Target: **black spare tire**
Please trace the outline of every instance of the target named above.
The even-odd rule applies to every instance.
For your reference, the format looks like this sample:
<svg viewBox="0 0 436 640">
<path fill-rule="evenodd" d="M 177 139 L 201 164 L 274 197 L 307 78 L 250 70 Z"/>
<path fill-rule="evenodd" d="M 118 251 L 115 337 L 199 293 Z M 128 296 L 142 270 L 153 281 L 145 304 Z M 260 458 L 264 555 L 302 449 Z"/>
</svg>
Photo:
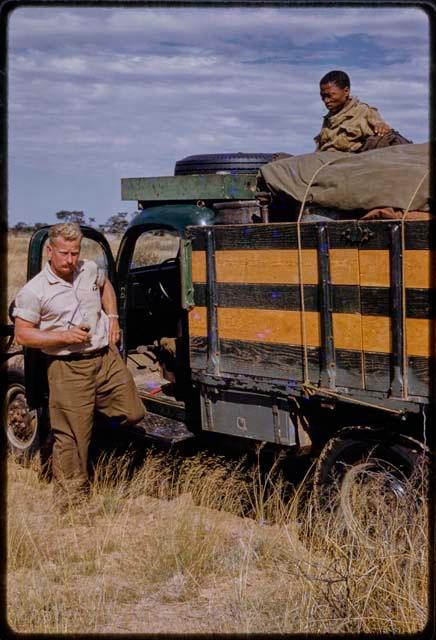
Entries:
<svg viewBox="0 0 436 640">
<path fill-rule="evenodd" d="M 273 153 L 241 153 L 204 154 L 188 156 L 176 162 L 175 169 L 175 175 L 210 174 L 221 172 L 233 174 L 246 173 L 252 174 L 256 173 L 259 167 L 273 160 Z"/>
</svg>

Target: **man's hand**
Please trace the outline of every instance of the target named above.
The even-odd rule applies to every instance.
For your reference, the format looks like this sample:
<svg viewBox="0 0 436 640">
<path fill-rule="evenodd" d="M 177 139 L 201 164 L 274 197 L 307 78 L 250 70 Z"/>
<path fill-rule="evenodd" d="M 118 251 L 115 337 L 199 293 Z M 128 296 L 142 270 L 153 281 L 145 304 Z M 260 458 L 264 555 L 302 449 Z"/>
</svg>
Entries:
<svg viewBox="0 0 436 640">
<path fill-rule="evenodd" d="M 113 344 L 115 345 L 119 343 L 120 341 L 121 336 L 121 332 L 118 320 L 117 318 L 109 318 L 109 344 Z"/>
<path fill-rule="evenodd" d="M 74 326 L 70 329 L 61 331 L 51 330 L 41 330 L 33 323 L 16 316 L 15 321 L 15 335 L 17 343 L 24 346 L 43 349 L 48 348 L 60 348 L 75 344 L 81 344 L 88 345 L 92 339 L 88 332 L 78 326 Z"/>
<path fill-rule="evenodd" d="M 82 344 L 88 345 L 91 341 L 91 337 L 89 333 L 89 329 L 85 330 L 79 326 L 73 326 L 72 328 L 64 332 L 65 339 L 67 345 Z"/>
<path fill-rule="evenodd" d="M 385 123 L 379 123 L 374 126 L 374 133 L 379 136 L 382 136 L 388 133 L 391 129 L 391 127 Z"/>
</svg>

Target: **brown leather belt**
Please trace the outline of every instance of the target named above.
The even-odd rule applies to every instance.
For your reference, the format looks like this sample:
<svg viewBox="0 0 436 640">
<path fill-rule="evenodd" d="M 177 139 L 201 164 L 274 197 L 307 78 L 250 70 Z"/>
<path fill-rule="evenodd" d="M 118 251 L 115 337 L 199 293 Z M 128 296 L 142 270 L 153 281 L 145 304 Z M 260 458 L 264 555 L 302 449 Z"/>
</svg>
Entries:
<svg viewBox="0 0 436 640">
<path fill-rule="evenodd" d="M 89 359 L 101 356 L 108 352 L 109 347 L 107 346 L 100 349 L 89 352 L 78 352 L 65 355 L 48 355 L 48 357 L 51 361 L 57 359 L 70 361 L 71 360 L 78 360 Z"/>
</svg>

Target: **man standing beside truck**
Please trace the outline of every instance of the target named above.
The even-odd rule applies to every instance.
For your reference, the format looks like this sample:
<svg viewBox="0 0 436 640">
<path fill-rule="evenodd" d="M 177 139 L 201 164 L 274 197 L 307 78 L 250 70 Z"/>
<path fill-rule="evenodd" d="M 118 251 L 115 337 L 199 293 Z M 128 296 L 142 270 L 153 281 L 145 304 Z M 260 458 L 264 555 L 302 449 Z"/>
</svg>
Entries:
<svg viewBox="0 0 436 640">
<path fill-rule="evenodd" d="M 141 420 L 145 412 L 143 404 L 139 398 L 133 378 L 122 359 L 116 346 L 120 338 L 115 290 L 104 273 L 92 260 L 79 260 L 82 235 L 80 227 L 73 223 L 52 225 L 47 245 L 48 262 L 43 270 L 25 285 L 17 294 L 14 308 L 16 340 L 20 345 L 40 349 L 47 355 L 50 423 L 54 438 L 53 457 L 53 471 L 56 501 L 61 509 L 85 497 L 89 493 L 88 456 L 95 410 L 118 420 L 123 424 L 133 424 Z"/>
</svg>

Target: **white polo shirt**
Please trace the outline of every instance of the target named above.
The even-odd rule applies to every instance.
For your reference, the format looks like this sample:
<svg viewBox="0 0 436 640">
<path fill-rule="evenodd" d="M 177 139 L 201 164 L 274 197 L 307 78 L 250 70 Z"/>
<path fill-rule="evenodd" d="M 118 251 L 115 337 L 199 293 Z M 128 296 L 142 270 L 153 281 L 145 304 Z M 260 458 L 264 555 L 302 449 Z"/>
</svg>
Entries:
<svg viewBox="0 0 436 640">
<path fill-rule="evenodd" d="M 105 280 L 105 272 L 92 261 L 86 260 L 80 260 L 74 273 L 72 283 L 67 282 L 52 271 L 49 263 L 19 291 L 16 297 L 13 315 L 33 323 L 42 330 L 64 331 L 84 323 L 90 325 L 91 344 L 85 345 L 74 345 L 58 348 L 48 347 L 42 350 L 49 355 L 66 355 L 77 352 L 90 352 L 108 346 L 108 329 L 109 321 L 101 306 L 101 289 Z"/>
</svg>

